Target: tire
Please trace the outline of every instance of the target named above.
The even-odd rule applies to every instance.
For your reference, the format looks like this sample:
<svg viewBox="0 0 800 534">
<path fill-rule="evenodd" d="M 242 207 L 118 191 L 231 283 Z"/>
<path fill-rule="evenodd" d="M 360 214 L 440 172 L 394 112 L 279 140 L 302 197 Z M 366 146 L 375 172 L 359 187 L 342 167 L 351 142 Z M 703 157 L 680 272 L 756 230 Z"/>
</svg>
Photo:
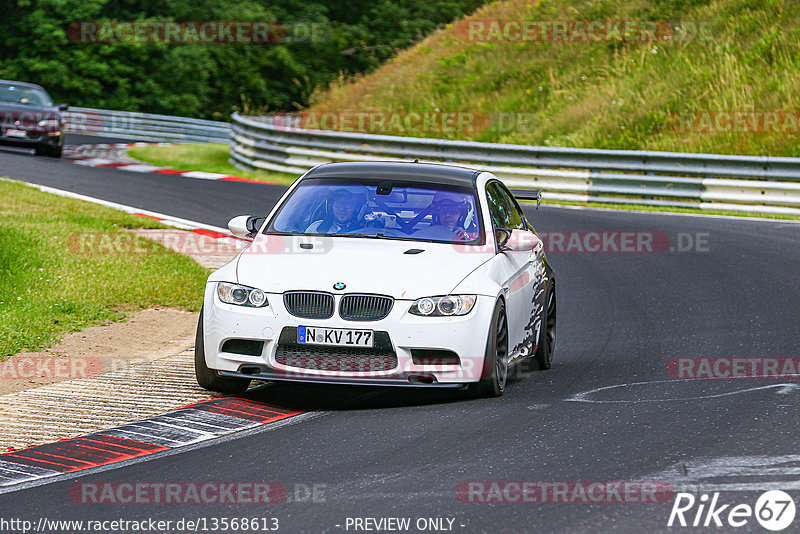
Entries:
<svg viewBox="0 0 800 534">
<path fill-rule="evenodd" d="M 63 148 L 62 146 L 40 145 L 36 145 L 34 148 L 35 154 L 38 156 L 44 156 L 56 158 L 62 158 Z"/>
<path fill-rule="evenodd" d="M 508 377 L 508 330 L 504 303 L 499 299 L 495 308 L 487 341 L 481 380 L 477 383 L 470 386 L 469 391 L 476 397 L 497 397 L 503 395 Z"/>
<path fill-rule="evenodd" d="M 548 287 L 545 299 L 545 308 L 542 319 L 542 327 L 540 331 L 537 349 L 532 358 L 540 370 L 546 370 L 551 368 L 555 346 L 556 329 L 557 321 L 557 314 L 555 281 L 551 281 Z"/>
<path fill-rule="evenodd" d="M 201 387 L 208 390 L 226 394 L 237 394 L 245 392 L 252 381 L 248 379 L 232 378 L 220 377 L 215 370 L 208 368 L 205 359 L 203 327 L 203 312 L 201 308 L 200 317 L 198 323 L 195 346 L 195 368 L 196 380 Z"/>
</svg>

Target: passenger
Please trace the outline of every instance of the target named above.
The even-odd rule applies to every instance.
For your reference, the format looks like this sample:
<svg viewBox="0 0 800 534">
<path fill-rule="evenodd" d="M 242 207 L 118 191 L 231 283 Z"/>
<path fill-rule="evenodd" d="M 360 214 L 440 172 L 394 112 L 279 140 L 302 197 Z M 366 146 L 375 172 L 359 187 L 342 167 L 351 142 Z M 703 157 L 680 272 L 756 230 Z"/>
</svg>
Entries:
<svg viewBox="0 0 800 534">
<path fill-rule="evenodd" d="M 314 222 L 306 229 L 306 233 L 319 233 L 323 234 L 338 233 L 347 233 L 364 227 L 360 215 L 365 202 L 365 195 L 345 189 L 333 189 L 326 200 L 326 214 L 324 218 Z"/>
</svg>

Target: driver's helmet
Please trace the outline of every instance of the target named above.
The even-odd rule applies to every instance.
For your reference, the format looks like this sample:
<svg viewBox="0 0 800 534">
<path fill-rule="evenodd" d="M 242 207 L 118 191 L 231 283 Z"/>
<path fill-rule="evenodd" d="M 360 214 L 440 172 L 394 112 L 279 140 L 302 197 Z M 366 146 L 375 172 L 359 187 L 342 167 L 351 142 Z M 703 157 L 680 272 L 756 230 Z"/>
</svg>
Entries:
<svg viewBox="0 0 800 534">
<path fill-rule="evenodd" d="M 457 193 L 446 191 L 439 191 L 434 196 L 431 206 L 433 213 L 434 223 L 439 223 L 439 213 L 445 209 L 459 209 L 459 220 L 463 219 L 468 213 L 470 209 L 470 205 L 466 200 L 463 195 Z"/>
<path fill-rule="evenodd" d="M 327 199 L 327 212 L 330 219 L 334 219 L 333 205 L 336 203 L 344 203 L 352 205 L 353 211 L 348 226 L 354 224 L 362 218 L 362 214 L 366 201 L 366 193 L 360 188 L 343 187 L 332 189 L 329 193 Z"/>
</svg>

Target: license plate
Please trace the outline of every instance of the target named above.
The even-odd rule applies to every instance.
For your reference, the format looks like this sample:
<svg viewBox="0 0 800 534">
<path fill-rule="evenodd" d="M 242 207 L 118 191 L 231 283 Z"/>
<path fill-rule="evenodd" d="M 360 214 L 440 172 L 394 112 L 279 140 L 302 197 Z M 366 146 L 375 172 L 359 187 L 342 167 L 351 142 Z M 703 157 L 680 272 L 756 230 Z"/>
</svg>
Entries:
<svg viewBox="0 0 800 534">
<path fill-rule="evenodd" d="M 309 344 L 335 346 L 349 346 L 373 348 L 374 338 L 373 331 L 369 330 L 358 330 L 326 328 L 299 326 L 297 341 L 301 344 Z"/>
<path fill-rule="evenodd" d="M 9 129 L 7 130 L 6 131 L 6 136 L 9 137 L 14 137 L 23 138 L 27 136 L 27 132 L 23 130 Z"/>
</svg>

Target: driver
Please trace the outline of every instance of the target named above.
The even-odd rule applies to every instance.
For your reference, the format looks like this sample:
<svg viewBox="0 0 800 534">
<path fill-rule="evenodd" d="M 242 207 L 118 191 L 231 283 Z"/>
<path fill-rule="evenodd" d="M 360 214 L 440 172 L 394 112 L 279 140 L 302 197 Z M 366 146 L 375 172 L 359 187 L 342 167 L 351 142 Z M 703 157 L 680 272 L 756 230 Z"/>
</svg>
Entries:
<svg viewBox="0 0 800 534">
<path fill-rule="evenodd" d="M 23 89 L 22 93 L 19 99 L 19 103 L 24 104 L 37 105 L 41 105 L 39 97 L 38 92 L 32 89 Z"/>
<path fill-rule="evenodd" d="M 469 211 L 470 206 L 463 196 L 452 192 L 440 191 L 435 194 L 431 204 L 432 216 L 432 225 L 417 232 L 414 236 L 438 239 L 464 241 L 469 239 L 467 232 L 459 224 Z"/>
<path fill-rule="evenodd" d="M 353 192 L 346 189 L 333 189 L 326 200 L 326 213 L 325 218 L 314 222 L 306 229 L 307 233 L 345 233 L 364 227 L 359 216 L 365 202 L 365 198 L 363 194 Z"/>
</svg>

